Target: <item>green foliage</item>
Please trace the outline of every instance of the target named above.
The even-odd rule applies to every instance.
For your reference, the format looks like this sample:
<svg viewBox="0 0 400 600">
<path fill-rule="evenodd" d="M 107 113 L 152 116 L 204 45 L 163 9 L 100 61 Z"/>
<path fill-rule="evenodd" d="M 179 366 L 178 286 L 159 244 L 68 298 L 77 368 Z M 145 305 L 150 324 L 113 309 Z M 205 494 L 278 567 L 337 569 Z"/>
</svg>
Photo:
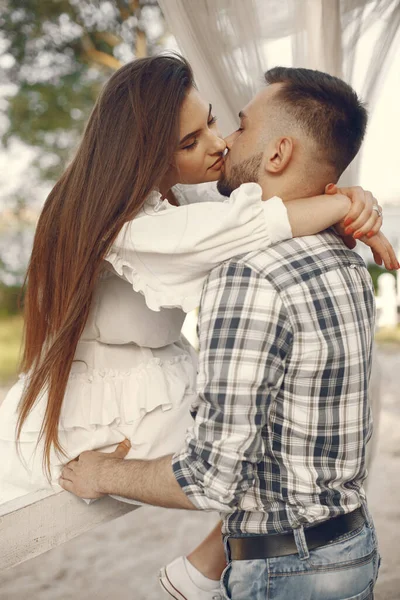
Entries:
<svg viewBox="0 0 400 600">
<path fill-rule="evenodd" d="M 384 268 L 379 266 L 374 263 L 370 263 L 369 265 L 368 263 L 368 270 L 371 276 L 373 283 L 375 293 L 379 292 L 378 291 L 378 279 L 381 274 L 389 272 L 390 273 L 395 277 L 395 271 L 388 271 Z"/>
<path fill-rule="evenodd" d="M 114 3 L 107 0 L 4 0 L 5 9 L 0 14 L 0 41 L 4 42 L 10 65 L 5 71 L 5 82 L 15 84 L 16 93 L 8 97 L 7 113 L 9 126 L 1 139 L 6 146 L 11 138 L 17 138 L 41 151 L 35 164 L 45 179 L 57 179 L 63 169 L 71 151 L 76 145 L 94 102 L 103 83 L 115 69 L 128 60 L 134 58 L 138 50 L 143 51 L 143 43 L 138 47 L 139 37 L 146 40 L 147 52 L 153 55 L 157 50 L 165 29 L 161 12 L 155 0 L 118 0 Z M 160 25 L 157 31 L 153 24 L 158 21 Z"/>
<path fill-rule="evenodd" d="M 8 286 L 0 282 L 0 319 L 10 316 L 19 314 L 22 309 L 22 286 L 16 285 Z"/>
<path fill-rule="evenodd" d="M 155 54 L 161 48 L 165 31 L 165 22 L 156 0 L 0 0 L 0 50 L 2 61 L 0 72 L 0 84 L 7 84 L 8 96 L 0 98 L 6 120 L 0 119 L 0 124 L 6 123 L 5 130 L 0 131 L 2 144 L 6 147 L 12 141 L 16 140 L 35 149 L 28 171 L 16 191 L 10 192 L 2 201 L 14 212 L 18 203 L 29 208 L 41 197 L 42 188 L 46 188 L 43 198 L 61 174 L 77 145 L 95 100 L 105 80 L 122 64 L 138 56 Z M 27 237 L 7 230 L 5 239 L 0 239 L 0 281 L 11 275 L 11 281 L 19 281 L 26 264 L 25 247 L 30 248 Z M 16 247 L 15 253 L 22 257 L 17 267 L 6 256 L 6 245 Z M 17 219 L 24 213 L 20 209 Z"/>
</svg>

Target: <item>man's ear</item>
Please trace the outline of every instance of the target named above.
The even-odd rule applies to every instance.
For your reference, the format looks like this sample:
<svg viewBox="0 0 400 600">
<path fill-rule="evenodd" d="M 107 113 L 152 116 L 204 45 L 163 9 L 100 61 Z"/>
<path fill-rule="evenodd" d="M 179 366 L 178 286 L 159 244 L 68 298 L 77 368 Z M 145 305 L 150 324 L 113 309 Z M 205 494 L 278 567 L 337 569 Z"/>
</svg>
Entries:
<svg viewBox="0 0 400 600">
<path fill-rule="evenodd" d="M 293 153 L 293 140 L 289 137 L 281 137 L 273 141 L 268 149 L 266 154 L 265 169 L 269 174 L 279 174 L 283 172 L 291 161 Z"/>
</svg>

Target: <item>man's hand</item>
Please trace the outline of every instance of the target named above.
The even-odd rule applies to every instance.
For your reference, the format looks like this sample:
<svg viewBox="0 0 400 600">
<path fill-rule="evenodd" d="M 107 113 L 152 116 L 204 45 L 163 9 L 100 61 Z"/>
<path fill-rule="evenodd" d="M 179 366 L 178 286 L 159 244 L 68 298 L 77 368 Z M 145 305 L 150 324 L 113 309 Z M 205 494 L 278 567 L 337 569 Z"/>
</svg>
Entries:
<svg viewBox="0 0 400 600">
<path fill-rule="evenodd" d="M 349 197 L 352 203 L 351 209 L 343 221 L 335 225 L 336 232 L 342 237 L 347 247 L 353 249 L 356 245 L 356 240 L 360 240 L 371 248 L 376 264 L 381 265 L 383 263 L 388 270 L 399 269 L 400 267 L 393 248 L 385 236 L 380 231 L 382 224 L 382 217 L 374 207 L 382 210 L 377 201 L 370 192 L 364 190 L 360 186 L 345 188 L 338 188 L 335 184 L 331 184 L 326 187 L 325 193 L 331 195 L 339 193 Z"/>
<path fill-rule="evenodd" d="M 129 451 L 131 446 L 129 440 L 123 440 L 113 453 L 106 453 L 95 451 L 88 451 L 84 452 L 77 458 L 65 465 L 62 471 L 59 482 L 60 486 L 78 496 L 87 499 L 94 499 L 99 498 L 105 495 L 101 490 L 100 482 L 105 465 L 113 468 L 115 462 L 123 460 Z"/>
</svg>

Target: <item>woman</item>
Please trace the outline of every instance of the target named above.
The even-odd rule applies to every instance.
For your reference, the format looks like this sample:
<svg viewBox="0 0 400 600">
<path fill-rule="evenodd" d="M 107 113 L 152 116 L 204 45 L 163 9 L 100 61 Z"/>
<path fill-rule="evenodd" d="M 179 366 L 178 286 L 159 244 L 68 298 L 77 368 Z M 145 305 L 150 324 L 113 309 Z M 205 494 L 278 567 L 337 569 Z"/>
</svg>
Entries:
<svg viewBox="0 0 400 600">
<path fill-rule="evenodd" d="M 229 201 L 174 207 L 166 198 L 174 184 L 218 180 L 225 143 L 218 135 L 212 111 L 197 94 L 189 65 L 181 58 L 163 56 L 139 60 L 122 67 L 108 82 L 94 108 L 77 154 L 50 194 L 39 219 L 27 279 L 24 349 L 21 376 L 0 407 L 0 503 L 41 488 L 55 486 L 62 464 L 86 450 L 102 448 L 109 452 L 125 437 L 133 443 L 128 458 L 149 458 L 177 451 L 190 422 L 189 405 L 195 394 L 195 355 L 180 333 L 185 313 L 198 305 L 203 282 L 211 267 L 235 255 L 290 237 L 315 233 L 342 219 L 348 211 L 348 201 L 339 195 L 336 202 L 326 203 L 322 197 L 284 204 L 277 198 L 262 204 L 260 187 L 249 183 L 236 190 Z"/>
</svg>

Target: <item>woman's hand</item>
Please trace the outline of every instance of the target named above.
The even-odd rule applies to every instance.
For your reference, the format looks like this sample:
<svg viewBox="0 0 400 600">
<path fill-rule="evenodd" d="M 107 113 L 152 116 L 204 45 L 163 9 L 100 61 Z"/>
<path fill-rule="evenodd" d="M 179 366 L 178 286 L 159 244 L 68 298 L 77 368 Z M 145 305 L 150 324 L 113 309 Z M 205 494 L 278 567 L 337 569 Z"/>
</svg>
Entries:
<svg viewBox="0 0 400 600">
<path fill-rule="evenodd" d="M 351 236 L 355 239 L 360 239 L 365 236 L 371 237 L 379 232 L 382 225 L 382 209 L 370 191 L 365 191 L 361 186 L 339 188 L 334 184 L 329 184 L 325 190 L 326 194 L 331 195 L 339 193 L 348 197 L 351 201 L 351 207 L 346 217 L 335 226 L 337 231 L 342 237 L 347 236 Z"/>
<path fill-rule="evenodd" d="M 331 184 L 326 187 L 325 193 L 329 195 L 340 194 L 347 196 L 351 201 L 351 209 L 343 220 L 335 225 L 335 229 L 339 235 L 343 238 L 344 243 L 352 250 L 356 245 L 356 240 L 359 240 L 371 248 L 376 264 L 381 265 L 383 263 L 388 270 L 400 269 L 400 265 L 396 257 L 394 249 L 387 239 L 380 231 L 382 224 L 382 210 L 377 201 L 371 193 L 358 186 L 346 188 L 338 188 L 335 184 Z"/>
<path fill-rule="evenodd" d="M 372 237 L 364 236 L 359 240 L 371 248 L 375 263 L 381 266 L 382 262 L 387 270 L 395 270 L 400 268 L 400 265 L 396 257 L 393 247 L 382 232 L 379 232 Z"/>
</svg>

